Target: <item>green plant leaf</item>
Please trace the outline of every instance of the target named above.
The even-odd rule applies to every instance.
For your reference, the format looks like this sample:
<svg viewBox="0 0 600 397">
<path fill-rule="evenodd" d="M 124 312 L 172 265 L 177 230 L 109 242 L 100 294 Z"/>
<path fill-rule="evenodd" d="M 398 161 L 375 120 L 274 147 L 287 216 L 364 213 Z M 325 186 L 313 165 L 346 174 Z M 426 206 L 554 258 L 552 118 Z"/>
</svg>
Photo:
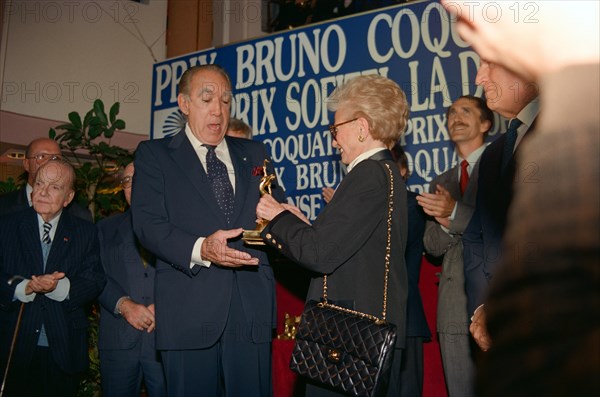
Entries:
<svg viewBox="0 0 600 397">
<path fill-rule="evenodd" d="M 91 127 L 92 126 L 97 126 L 102 125 L 102 123 L 99 117 L 95 116 L 91 116 L 89 122 Z"/>
<path fill-rule="evenodd" d="M 103 100 L 98 99 L 94 101 L 93 109 L 94 107 L 94 112 L 96 116 L 100 121 L 103 125 L 108 125 L 108 122 L 106 114 L 104 110 L 104 105 L 102 101 Z"/>
<path fill-rule="evenodd" d="M 58 126 L 55 127 L 55 129 L 68 130 L 78 130 L 78 128 L 72 124 L 70 123 L 66 123 L 68 124 L 62 124 Z"/>
<path fill-rule="evenodd" d="M 72 138 L 71 138 L 67 144 L 70 148 L 75 149 L 79 146 L 81 145 L 82 141 L 81 139 L 78 139 L 74 137 Z"/>
<path fill-rule="evenodd" d="M 92 118 L 94 113 L 93 109 L 89 111 L 88 111 L 85 116 L 84 118 L 83 125 L 83 129 L 87 128 L 88 127 L 90 123 L 90 119 Z"/>
<path fill-rule="evenodd" d="M 51 139 L 55 139 L 56 135 L 56 133 L 55 129 L 51 128 L 50 127 L 49 134 L 49 138 Z"/>
<path fill-rule="evenodd" d="M 104 131 L 104 136 L 107 138 L 112 138 L 112 137 L 114 134 L 115 129 L 115 125 L 112 125 L 112 126 Z"/>
<path fill-rule="evenodd" d="M 117 119 L 113 124 L 113 125 L 116 129 L 121 130 L 125 129 L 126 125 L 125 121 L 121 119 Z"/>
<path fill-rule="evenodd" d="M 68 114 L 68 117 L 75 128 L 81 129 L 82 125 L 81 117 L 80 116 L 78 112 L 73 111 Z"/>
<path fill-rule="evenodd" d="M 120 104 L 119 102 L 115 102 L 112 106 L 109 113 L 110 121 L 111 124 L 114 124 L 116 117 L 120 110 Z"/>
<path fill-rule="evenodd" d="M 102 126 L 98 124 L 91 124 L 88 131 L 88 135 L 91 140 L 92 140 L 98 137 L 102 134 L 103 130 Z"/>
</svg>

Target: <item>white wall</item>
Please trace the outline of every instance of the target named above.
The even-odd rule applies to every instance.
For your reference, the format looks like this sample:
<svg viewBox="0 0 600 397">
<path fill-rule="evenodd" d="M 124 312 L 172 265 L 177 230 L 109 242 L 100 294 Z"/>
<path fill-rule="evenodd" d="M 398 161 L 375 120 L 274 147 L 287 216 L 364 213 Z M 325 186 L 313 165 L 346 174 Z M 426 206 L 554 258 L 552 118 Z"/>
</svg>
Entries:
<svg viewBox="0 0 600 397">
<path fill-rule="evenodd" d="M 126 0 L 28 1 L 8 1 L 3 28 L 0 68 L 2 80 L 1 110 L 31 116 L 55 120 L 66 120 L 69 111 L 77 110 L 82 113 L 90 109 L 95 98 L 102 98 L 107 108 L 116 101 L 121 102 L 121 116 L 127 123 L 126 131 L 145 135 L 149 133 L 150 115 L 152 63 L 165 59 L 165 38 L 167 7 L 167 0 L 149 0 L 146 5 Z M 152 55 L 146 45 L 151 46 Z"/>
</svg>

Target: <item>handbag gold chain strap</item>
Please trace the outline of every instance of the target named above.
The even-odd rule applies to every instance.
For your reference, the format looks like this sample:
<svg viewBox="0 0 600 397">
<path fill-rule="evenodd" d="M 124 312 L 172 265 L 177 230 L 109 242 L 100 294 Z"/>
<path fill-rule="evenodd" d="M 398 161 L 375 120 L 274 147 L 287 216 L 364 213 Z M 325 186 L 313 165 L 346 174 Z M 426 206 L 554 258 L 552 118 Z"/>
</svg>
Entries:
<svg viewBox="0 0 600 397">
<path fill-rule="evenodd" d="M 332 304 L 327 301 L 327 275 L 323 275 L 323 296 L 324 302 L 320 302 L 318 306 L 324 306 L 374 321 L 377 324 L 382 324 L 386 322 L 387 302 L 388 280 L 389 276 L 391 253 L 391 229 L 393 208 L 394 184 L 393 174 L 388 163 L 383 165 L 388 169 L 390 186 L 389 187 L 388 208 L 387 231 L 387 238 L 385 260 L 384 287 L 383 300 L 383 306 L 382 317 L 380 318 L 373 315 L 349 309 L 336 305 Z"/>
</svg>

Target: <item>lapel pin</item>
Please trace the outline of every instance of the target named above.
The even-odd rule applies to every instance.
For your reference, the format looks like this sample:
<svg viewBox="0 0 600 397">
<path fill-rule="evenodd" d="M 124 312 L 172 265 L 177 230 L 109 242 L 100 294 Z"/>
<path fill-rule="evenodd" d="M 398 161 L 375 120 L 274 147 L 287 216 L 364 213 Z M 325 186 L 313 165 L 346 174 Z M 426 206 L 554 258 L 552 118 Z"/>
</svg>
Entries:
<svg viewBox="0 0 600 397">
<path fill-rule="evenodd" d="M 65 243 L 69 241 L 69 238 L 68 237 L 64 237 L 63 240 Z"/>
</svg>

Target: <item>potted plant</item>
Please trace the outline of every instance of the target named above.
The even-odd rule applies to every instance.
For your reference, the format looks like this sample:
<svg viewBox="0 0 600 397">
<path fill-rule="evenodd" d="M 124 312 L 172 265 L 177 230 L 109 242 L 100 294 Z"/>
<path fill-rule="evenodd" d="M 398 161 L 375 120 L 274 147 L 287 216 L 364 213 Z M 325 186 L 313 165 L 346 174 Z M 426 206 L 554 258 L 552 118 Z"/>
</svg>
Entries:
<svg viewBox="0 0 600 397">
<path fill-rule="evenodd" d="M 115 178 L 120 168 L 132 160 L 133 156 L 129 150 L 110 144 L 115 131 L 124 129 L 126 125 L 122 119 L 117 118 L 120 108 L 119 102 L 114 103 L 111 107 L 107 116 L 102 100 L 98 99 L 93 103 L 93 108 L 86 113 L 83 119 L 78 112 L 74 111 L 68 114 L 69 122 L 50 129 L 49 137 L 56 140 L 62 149 L 70 152 L 70 157 L 74 159 L 76 174 L 76 192 L 81 193 L 77 197 L 79 203 L 90 209 L 94 219 L 100 219 L 125 208 L 124 197 L 120 194 L 115 195 L 117 184 Z"/>
</svg>

